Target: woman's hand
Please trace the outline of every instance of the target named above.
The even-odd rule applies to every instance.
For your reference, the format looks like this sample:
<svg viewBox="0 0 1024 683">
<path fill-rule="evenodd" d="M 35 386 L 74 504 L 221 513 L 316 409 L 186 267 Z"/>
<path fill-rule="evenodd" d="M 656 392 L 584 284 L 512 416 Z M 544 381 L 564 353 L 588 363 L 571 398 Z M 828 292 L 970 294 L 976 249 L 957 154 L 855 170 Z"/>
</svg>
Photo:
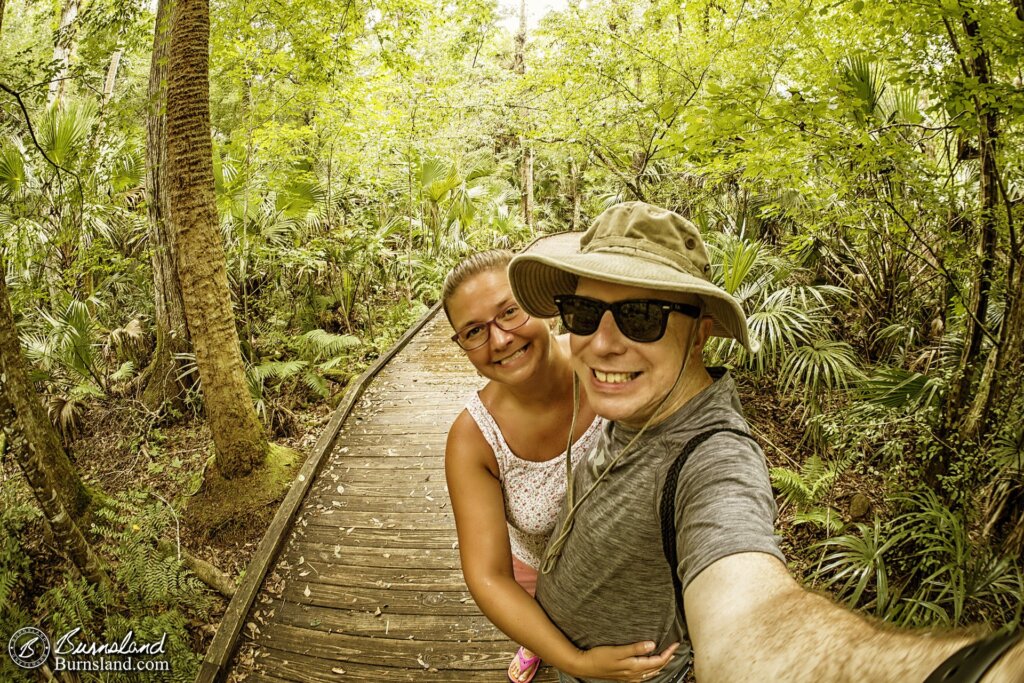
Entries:
<svg viewBox="0 0 1024 683">
<path fill-rule="evenodd" d="M 648 641 L 620 646 L 602 646 L 580 651 L 577 670 L 566 672 L 577 677 L 602 679 L 643 683 L 651 679 L 668 663 L 680 644 L 675 642 L 659 654 L 654 655 L 655 643 Z"/>
</svg>

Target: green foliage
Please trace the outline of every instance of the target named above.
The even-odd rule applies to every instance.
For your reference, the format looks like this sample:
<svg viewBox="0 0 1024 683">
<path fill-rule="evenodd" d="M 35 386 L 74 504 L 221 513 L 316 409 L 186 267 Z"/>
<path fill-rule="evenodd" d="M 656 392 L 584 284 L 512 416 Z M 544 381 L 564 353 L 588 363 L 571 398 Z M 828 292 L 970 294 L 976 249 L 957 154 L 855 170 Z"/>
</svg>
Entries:
<svg viewBox="0 0 1024 683">
<path fill-rule="evenodd" d="M 843 523 L 840 514 L 826 501 L 832 497 L 832 491 L 836 481 L 849 464 L 849 459 L 828 464 L 817 455 L 812 455 L 803 462 L 798 471 L 782 467 L 774 467 L 770 469 L 771 482 L 785 504 L 795 506 L 794 524 L 810 523 L 832 534 L 842 531 Z"/>
<path fill-rule="evenodd" d="M 887 616 L 891 601 L 895 598 L 890 588 L 889 569 L 885 556 L 905 539 L 905 534 L 893 533 L 892 529 L 884 528 L 877 518 L 871 526 L 859 522 L 855 526 L 856 532 L 827 539 L 816 546 L 826 551 L 819 566 L 814 573 L 814 580 L 824 580 L 824 585 L 833 589 L 852 607 L 872 610 L 878 616 Z"/>
<path fill-rule="evenodd" d="M 40 145 L 54 163 L 64 167 L 73 166 L 84 149 L 88 147 L 87 143 L 96 115 L 96 106 L 91 100 L 76 100 L 71 104 L 50 110 L 40 123 L 38 138 Z"/>
<path fill-rule="evenodd" d="M 23 547 L 21 539 L 27 528 L 40 519 L 41 515 L 34 507 L 6 500 L 10 495 L 6 486 L 0 493 L 5 498 L 4 504 L 0 511 L 0 632 L 11 633 L 25 625 L 31 623 L 31 618 L 22 605 L 21 595 L 31 586 L 32 574 L 32 564 L 31 559 Z M 13 665 L 8 658 L 0 658 L 0 673 L 7 679 L 13 676 Z"/>
<path fill-rule="evenodd" d="M 968 521 L 964 515 L 945 506 L 931 490 L 895 498 L 908 510 L 886 523 L 876 518 L 873 525 L 857 524 L 855 533 L 833 537 L 817 544 L 824 554 L 812 578 L 832 589 L 851 606 L 872 611 L 875 615 L 903 626 L 917 626 L 937 623 L 952 626 L 978 620 L 1005 622 L 1013 618 L 1024 579 L 1019 559 L 971 542 Z"/>
<path fill-rule="evenodd" d="M 780 387 L 782 407 L 802 414 L 815 448 L 802 465 L 772 475 L 799 521 L 837 523 L 826 496 L 847 465 L 890 490 L 915 490 L 946 439 L 941 422 L 958 372 L 983 377 L 989 339 L 971 367 L 962 367 L 969 305 L 978 289 L 976 248 L 981 213 L 981 165 L 976 157 L 982 113 L 997 116 L 994 162 L 1005 207 L 995 213 L 995 261 L 985 326 L 995 338 L 1010 315 L 1012 239 L 1024 177 L 1024 110 L 1019 82 L 1024 53 L 1009 3 L 835 3 L 812 8 L 793 0 L 764 4 L 595 1 L 549 15 L 528 32 L 519 69 L 514 41 L 488 0 L 458 0 L 452 6 L 403 0 L 379 6 L 309 0 L 265 6 L 222 0 L 211 7 L 211 104 L 216 198 L 239 334 L 253 395 L 264 419 L 279 432 L 293 428 L 295 406 L 330 399 L 437 297 L 446 271 L 467 252 L 495 246 L 518 248 L 538 234 L 583 227 L 611 203 L 639 198 L 676 209 L 698 224 L 712 254 L 712 279 L 738 298 L 761 350 L 751 355 L 729 340 L 711 340 L 707 360 L 758 374 Z M 61 103 L 50 108 L 44 83 L 52 77 L 52 6 L 9 0 L 1 47 L 0 79 L 22 91 L 43 149 L 78 178 L 50 166 L 35 148 L 13 100 L 0 127 L 0 241 L 21 336 L 52 417 L 67 441 L 80 433 L 89 405 L 130 395 L 151 353 L 154 298 L 143 186 L 147 76 L 153 18 L 143 7 L 102 0 L 89 5 L 77 28 L 78 49 Z M 880 615 L 907 622 L 956 621 L 973 614 L 1006 615 L 999 595 L 1010 582 L 990 548 L 1024 543 L 1019 436 L 1011 426 L 984 443 L 957 446 L 955 468 L 939 487 L 964 489 L 957 500 L 982 518 L 953 520 L 932 501 L 918 497 L 903 504 L 964 539 L 954 548 L 899 536 L 911 517 L 848 529 L 822 550 L 830 557 L 820 579 Z M 70 590 L 59 612 L 94 611 L 101 598 Z M 201 415 L 195 360 L 183 353 L 179 369 L 192 384 L 187 401 Z M 525 149 L 532 152 L 533 215 L 529 226 L 524 215 Z M 104 101 L 103 84 L 114 49 L 124 50 L 115 90 Z M 999 423 L 1019 424 L 1019 401 L 999 406 Z M 158 600 L 165 586 L 158 582 L 132 593 L 132 600 Z M 985 83 L 968 71 L 982 53 L 992 70 Z M 964 35 L 962 12 L 978 19 L 979 38 Z M 159 556 L 132 561 L 171 574 Z M 929 570 L 914 572 L 915 552 Z M 941 593 L 941 581 L 965 597 Z"/>
<path fill-rule="evenodd" d="M 873 369 L 870 376 L 862 378 L 857 384 L 857 392 L 860 398 L 882 407 L 903 411 L 936 408 L 945 385 L 941 379 L 927 376 L 921 373 L 907 371 L 900 368 L 879 366 Z"/>
<path fill-rule="evenodd" d="M 798 347 L 788 356 L 781 370 L 781 379 L 785 389 L 800 389 L 807 406 L 805 414 L 817 412 L 821 407 L 823 397 L 829 392 L 848 388 L 853 381 L 860 377 L 856 356 L 852 347 L 845 342 L 821 340 L 815 340 L 810 344 Z"/>
</svg>

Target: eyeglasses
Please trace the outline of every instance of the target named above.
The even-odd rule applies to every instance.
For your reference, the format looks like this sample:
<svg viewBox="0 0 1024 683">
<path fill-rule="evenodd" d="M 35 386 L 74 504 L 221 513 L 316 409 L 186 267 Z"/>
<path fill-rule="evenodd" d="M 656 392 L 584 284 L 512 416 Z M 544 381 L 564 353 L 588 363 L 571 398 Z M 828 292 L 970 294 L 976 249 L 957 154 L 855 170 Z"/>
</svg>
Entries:
<svg viewBox="0 0 1024 683">
<path fill-rule="evenodd" d="M 490 328 L 492 324 L 504 331 L 509 332 L 520 327 L 530 320 L 530 316 L 517 305 L 513 304 L 507 307 L 498 315 L 486 322 L 472 324 L 463 328 L 451 337 L 463 350 L 470 351 L 480 347 L 488 342 L 490 335 Z"/>
<path fill-rule="evenodd" d="M 700 307 L 691 305 L 652 299 L 640 299 L 624 300 L 611 303 L 576 295 L 561 295 L 554 298 L 566 330 L 573 334 L 586 336 L 596 333 L 605 311 L 611 311 L 615 322 L 622 334 L 633 341 L 644 343 L 654 342 L 662 338 L 666 330 L 669 313 L 678 312 L 696 319 L 701 315 Z"/>
</svg>

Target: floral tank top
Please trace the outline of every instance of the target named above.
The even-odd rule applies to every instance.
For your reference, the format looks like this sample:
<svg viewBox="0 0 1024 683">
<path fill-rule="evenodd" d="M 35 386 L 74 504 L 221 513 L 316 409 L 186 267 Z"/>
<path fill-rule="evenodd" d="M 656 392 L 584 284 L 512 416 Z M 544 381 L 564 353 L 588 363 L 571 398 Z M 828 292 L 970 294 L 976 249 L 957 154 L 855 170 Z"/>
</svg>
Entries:
<svg viewBox="0 0 1024 683">
<path fill-rule="evenodd" d="M 549 460 L 538 462 L 521 459 L 511 451 L 493 417 L 481 401 L 478 394 L 473 394 L 466 407 L 493 451 L 498 465 L 512 554 L 522 562 L 536 569 L 540 564 L 544 550 L 551 535 L 566 489 L 564 452 Z M 577 464 L 584 455 L 589 452 L 600 434 L 604 420 L 597 416 L 586 431 L 572 446 L 573 466 Z"/>
</svg>

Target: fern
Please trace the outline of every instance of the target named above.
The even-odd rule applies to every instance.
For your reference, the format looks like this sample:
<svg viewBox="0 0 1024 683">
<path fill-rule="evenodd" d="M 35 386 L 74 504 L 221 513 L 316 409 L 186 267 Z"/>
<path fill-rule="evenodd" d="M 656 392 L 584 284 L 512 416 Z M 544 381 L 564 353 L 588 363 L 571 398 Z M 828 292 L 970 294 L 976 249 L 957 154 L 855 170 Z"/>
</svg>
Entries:
<svg viewBox="0 0 1024 683">
<path fill-rule="evenodd" d="M 315 361 L 336 360 L 347 351 L 362 344 L 359 339 L 351 335 L 343 335 L 333 334 L 320 329 L 313 329 L 299 337 L 299 347 L 304 357 Z"/>
<path fill-rule="evenodd" d="M 794 506 L 795 510 L 793 518 L 795 524 L 810 523 L 831 533 L 837 533 L 842 530 L 843 525 L 840 514 L 830 506 L 821 504 L 828 497 L 836 481 L 852 460 L 853 456 L 831 463 L 827 463 L 817 455 L 811 455 L 801 466 L 799 471 L 781 467 L 770 468 L 770 474 L 772 485 L 778 492 L 785 504 Z"/>
</svg>

